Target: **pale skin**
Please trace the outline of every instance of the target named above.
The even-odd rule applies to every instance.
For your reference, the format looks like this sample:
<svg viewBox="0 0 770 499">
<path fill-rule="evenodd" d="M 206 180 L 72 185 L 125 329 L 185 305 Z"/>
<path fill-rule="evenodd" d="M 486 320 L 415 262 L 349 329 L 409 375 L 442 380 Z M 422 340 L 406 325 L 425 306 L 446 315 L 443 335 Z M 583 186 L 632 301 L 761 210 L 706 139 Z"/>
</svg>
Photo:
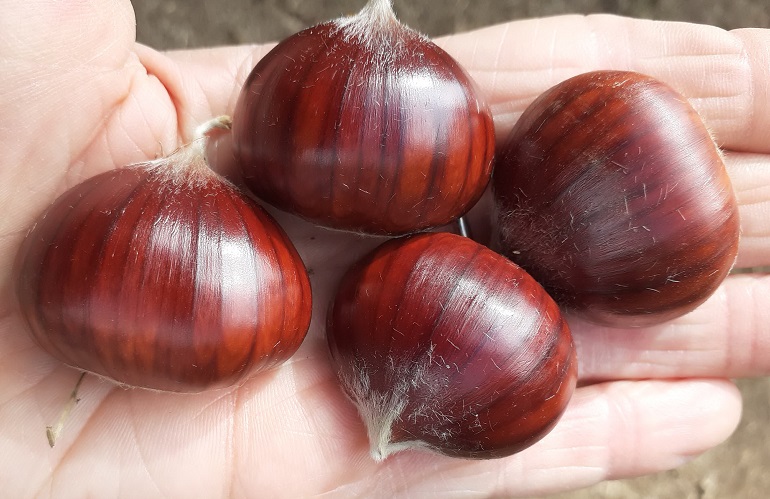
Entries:
<svg viewBox="0 0 770 499">
<path fill-rule="evenodd" d="M 770 375 L 770 277 L 757 274 L 731 276 L 703 306 L 676 321 L 653 328 L 630 331 L 607 330 L 570 318 L 578 350 L 581 384 L 559 426 L 539 443 L 516 456 L 492 461 L 457 460 L 412 450 L 377 464 L 369 458 L 364 428 L 334 379 L 323 337 L 323 315 L 335 281 L 349 264 L 378 241 L 318 229 L 289 215 L 275 214 L 295 241 L 312 274 L 315 302 L 313 325 L 300 351 L 280 369 L 252 377 L 241 386 L 188 396 L 120 388 L 94 376 L 84 378 L 79 399 L 54 449 L 46 441 L 45 427 L 55 422 L 80 374 L 38 348 L 14 305 L 12 275 L 13 260 L 29 226 L 53 199 L 71 186 L 102 171 L 165 154 L 189 140 L 196 126 L 215 116 L 232 113 L 240 87 L 252 66 L 270 47 L 237 47 L 162 54 L 135 42 L 133 11 L 128 1 L 40 2 L 4 2 L 0 23 L 0 269 L 0 482 L 7 497 L 304 497 L 325 494 L 332 497 L 446 497 L 529 496 L 581 487 L 607 479 L 642 475 L 675 467 L 725 440 L 737 426 L 741 410 L 740 394 L 728 378 Z M 499 137 L 504 136 L 527 104 L 548 87 L 582 71 L 611 68 L 636 70 L 660 78 L 682 92 L 698 110 L 726 155 L 727 167 L 739 200 L 743 231 L 737 267 L 770 266 L 770 31 L 749 29 L 726 32 L 713 27 L 645 21 L 605 16 L 575 16 L 515 22 L 437 41 L 470 70 L 493 109 Z M 217 169 L 230 171 L 227 135 L 211 155 Z M 480 205 L 471 221 L 484 220 L 486 205 Z"/>
</svg>

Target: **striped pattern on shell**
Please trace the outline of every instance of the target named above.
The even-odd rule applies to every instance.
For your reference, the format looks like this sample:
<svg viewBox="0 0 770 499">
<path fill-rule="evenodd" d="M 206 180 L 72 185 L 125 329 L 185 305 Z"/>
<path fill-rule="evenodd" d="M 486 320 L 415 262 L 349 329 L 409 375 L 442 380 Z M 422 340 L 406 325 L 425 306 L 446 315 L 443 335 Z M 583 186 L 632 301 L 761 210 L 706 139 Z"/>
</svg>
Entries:
<svg viewBox="0 0 770 499">
<path fill-rule="evenodd" d="M 597 71 L 573 77 L 548 90 L 527 108 L 498 153 L 493 181 L 501 250 L 538 280 L 558 302 L 594 322 L 621 327 L 653 325 L 680 316 L 704 302 L 721 283 L 735 262 L 740 232 L 738 206 L 722 157 L 702 120 L 686 99 L 667 85 L 648 76 L 626 71 Z"/>
<path fill-rule="evenodd" d="M 105 172 L 72 188 L 55 201 L 25 240 L 17 283 L 20 305 L 36 341 L 48 352 L 68 364 L 128 385 L 175 391 L 193 391 L 233 383 L 254 370 L 266 369 L 288 358 L 302 342 L 310 321 L 310 287 L 304 265 L 282 229 L 258 205 L 212 173 L 193 171 L 172 172 L 165 168 L 130 167 Z"/>
<path fill-rule="evenodd" d="M 447 455 L 474 458 L 502 457 L 526 448 L 547 434 L 560 418 L 574 390 L 577 378 L 577 359 L 570 331 L 554 301 L 525 271 L 503 257 L 469 239 L 449 233 L 428 233 L 387 241 L 350 270 L 343 279 L 328 317 L 327 337 L 340 380 L 367 425 L 373 458 L 380 460 L 394 452 L 411 447 L 425 447 Z"/>
<path fill-rule="evenodd" d="M 233 119 L 233 138 L 237 157 L 247 186 L 259 197 L 276 206 L 324 226 L 368 233 L 401 234 L 448 223 L 469 210 L 479 199 L 490 179 L 494 147 L 494 128 L 489 108 L 480 99 L 471 78 L 446 52 L 417 33 L 387 18 L 374 23 L 362 14 L 353 18 L 325 23 L 299 32 L 279 44 L 257 64 L 244 85 Z"/>
</svg>

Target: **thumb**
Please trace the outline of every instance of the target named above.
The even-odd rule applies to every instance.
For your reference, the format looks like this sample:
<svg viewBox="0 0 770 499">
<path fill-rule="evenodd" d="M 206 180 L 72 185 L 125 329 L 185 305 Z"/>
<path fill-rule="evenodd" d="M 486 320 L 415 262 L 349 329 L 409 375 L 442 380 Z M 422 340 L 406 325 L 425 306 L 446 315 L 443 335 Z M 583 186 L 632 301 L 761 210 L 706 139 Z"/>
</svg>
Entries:
<svg viewBox="0 0 770 499">
<path fill-rule="evenodd" d="M 33 0 L 21 2 L 8 0 L 0 3 L 0 113 L 2 120 L 0 132 L 0 213 L 5 214 L 0 219 L 0 293 L 4 299 L 12 256 L 33 218 L 59 193 L 84 174 L 82 157 L 91 143 L 105 141 L 95 133 L 129 93 L 130 81 L 128 68 L 135 36 L 133 11 L 130 2 L 114 0 Z"/>
<path fill-rule="evenodd" d="M 71 136 L 88 136 L 95 124 L 102 119 L 101 113 L 125 92 L 111 73 L 125 65 L 135 38 L 133 11 L 128 1 L 72 1 L 38 0 L 23 2 L 3 2 L 3 14 L 0 18 L 0 58 L 3 62 L 3 78 L 0 82 L 0 109 L 5 123 L 15 123 L 19 126 L 0 129 L 0 144 L 16 153 L 0 158 L 4 166 L 18 165 L 26 151 L 17 145 L 35 142 L 44 128 L 46 143 L 35 155 L 36 162 L 44 164 L 52 161 L 57 164 L 62 161 L 62 150 L 74 154 Z M 5 173 L 10 168 L 0 168 Z"/>
<path fill-rule="evenodd" d="M 128 82 L 122 82 L 115 72 L 126 66 L 134 40 L 134 14 L 129 1 L 72 1 L 39 0 L 23 2 L 4 2 L 0 25 L 0 58 L 3 62 L 3 77 L 0 81 L 0 110 L 4 123 L 17 125 L 0 128 L 0 146 L 4 152 L 0 160 L 0 180 L 13 182 L 19 189 L 40 188 L 41 175 L 34 175 L 32 179 L 20 174 L 18 165 L 23 164 L 28 171 L 63 172 L 70 160 L 79 155 L 99 122 L 104 119 L 105 113 L 126 95 Z M 57 181 L 60 177 L 56 174 L 52 180 Z"/>
</svg>

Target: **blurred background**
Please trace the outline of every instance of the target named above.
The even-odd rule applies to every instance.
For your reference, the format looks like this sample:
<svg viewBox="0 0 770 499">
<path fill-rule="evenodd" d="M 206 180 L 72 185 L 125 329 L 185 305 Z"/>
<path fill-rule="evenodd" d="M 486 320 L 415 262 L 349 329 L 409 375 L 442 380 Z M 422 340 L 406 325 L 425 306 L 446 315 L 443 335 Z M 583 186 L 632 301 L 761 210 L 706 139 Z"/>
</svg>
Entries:
<svg viewBox="0 0 770 499">
<path fill-rule="evenodd" d="M 770 27 L 770 3 L 766 0 L 713 0 L 709 2 L 697 0 L 469 0 L 394 0 L 395 9 L 400 19 L 412 27 L 432 37 L 450 33 L 469 30 L 514 19 L 555 15 L 567 13 L 612 13 L 634 17 L 695 22 L 709 24 L 729 29 L 741 27 Z M 137 34 L 139 41 L 157 48 L 189 48 L 217 44 L 259 43 L 278 40 L 296 31 L 325 20 L 357 12 L 366 0 L 318 0 L 314 2 L 299 0 L 224 0 L 219 2 L 195 0 L 134 0 L 137 17 Z"/>
<path fill-rule="evenodd" d="M 745 399 L 744 417 L 739 429 L 728 442 L 678 469 L 648 477 L 608 482 L 581 491 L 553 496 L 548 499 L 634 499 L 638 498 L 685 499 L 765 499 L 770 495 L 770 378 L 738 381 Z M 138 41 L 158 49 L 194 48 L 205 46 L 276 41 L 313 24 L 358 11 L 366 0 L 330 0 L 311 2 L 299 0 L 225 0 L 220 2 L 196 0 L 133 0 L 136 13 Z M 634 17 L 704 23 L 729 29 L 743 27 L 770 27 L 770 5 L 767 0 L 718 0 L 709 2 L 676 0 L 393 0 L 399 19 L 420 31 L 433 37 L 517 19 L 572 13 L 611 13 Z"/>
</svg>

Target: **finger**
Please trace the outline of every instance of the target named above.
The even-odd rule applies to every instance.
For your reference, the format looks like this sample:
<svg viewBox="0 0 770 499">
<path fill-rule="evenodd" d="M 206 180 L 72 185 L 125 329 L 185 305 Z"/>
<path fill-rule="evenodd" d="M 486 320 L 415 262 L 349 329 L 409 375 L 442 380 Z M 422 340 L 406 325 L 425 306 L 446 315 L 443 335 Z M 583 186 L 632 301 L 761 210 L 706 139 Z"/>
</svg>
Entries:
<svg viewBox="0 0 770 499">
<path fill-rule="evenodd" d="M 770 148 L 770 111 L 770 58 L 770 29 L 739 29 L 730 32 L 743 43 L 743 55 L 747 60 L 751 71 L 750 90 L 753 102 L 746 110 L 750 113 L 744 118 L 743 130 L 746 135 L 742 138 L 738 136 L 736 142 L 736 148 L 748 150 L 767 152 Z"/>
<path fill-rule="evenodd" d="M 232 115 L 242 86 L 254 65 L 271 49 L 273 45 L 243 46 L 200 49 L 189 51 L 181 51 L 159 52 L 147 46 L 136 44 L 135 51 L 148 72 L 162 82 L 172 99 L 179 114 L 178 118 L 180 134 L 183 141 L 190 139 L 196 127 L 214 117 L 222 115 Z"/>
<path fill-rule="evenodd" d="M 721 146 L 732 149 L 759 152 L 770 152 L 770 101 L 767 97 L 767 45 L 770 35 L 766 30 L 745 31 L 740 37 L 712 26 L 633 19 L 606 15 L 557 17 L 515 22 L 482 30 L 470 41 L 463 35 L 457 35 L 439 42 L 469 69 L 493 104 L 499 135 L 507 133 L 527 105 L 546 89 L 571 76 L 595 69 L 622 69 L 642 72 L 667 82 L 688 98 L 710 128 Z"/>
<path fill-rule="evenodd" d="M 528 497 L 583 487 L 605 480 L 643 475 L 677 467 L 726 439 L 736 429 L 741 413 L 741 398 L 735 386 L 726 381 L 655 381 L 612 383 L 578 389 L 564 416 L 551 433 L 531 448 L 509 458 L 493 461 L 471 462 L 440 458 L 427 459 L 425 454 L 417 452 L 398 454 L 383 464 L 369 480 L 352 478 L 347 486 L 334 491 L 341 496 L 366 497 L 442 497 L 454 494 L 483 497 Z"/>
<path fill-rule="evenodd" d="M 736 263 L 736 268 L 750 268 L 770 265 L 770 157 L 751 154 L 729 153 L 725 156 L 728 171 L 739 205 L 741 232 L 738 259 Z"/>
<path fill-rule="evenodd" d="M 94 127 L 105 119 L 105 115 L 127 95 L 131 75 L 124 70 L 134 35 L 133 13 L 129 2 L 79 2 L 71 4 L 45 0 L 34 2 L 5 2 L 0 20 L 0 56 L 4 75 L 0 82 L 0 110 L 5 126 L 0 127 L 0 147 L 4 148 L 0 161 L 0 180 L 3 185 L 15 185 L 22 192 L 39 192 L 41 186 L 60 179 L 66 165 L 80 154 L 88 139 L 93 139 Z M 5 214 L 10 208 L 4 202 L 0 207 Z M 28 175 L 30 169 L 36 171 L 37 175 Z"/>
<path fill-rule="evenodd" d="M 78 374 L 71 369 L 46 365 L 39 369 L 48 373 L 29 388 L 0 403 L 0 421 L 9 429 L 2 441 L 8 451 L 0 455 L 0 463 L 19 468 L 21 475 L 4 483 L 11 496 L 30 496 L 54 486 L 77 495 L 115 495 L 114 484 L 131 483 L 134 494 L 184 496 L 195 490 L 215 490 L 243 496 L 303 497 L 333 490 L 332 496 L 365 497 L 396 497 L 408 492 L 418 497 L 443 496 L 463 490 L 483 496 L 527 496 L 586 486 L 602 480 L 639 475 L 673 468 L 726 439 L 734 429 L 740 416 L 740 395 L 732 384 L 725 381 L 652 381 L 608 383 L 579 388 L 556 429 L 533 447 L 510 458 L 488 461 L 471 461 L 447 458 L 419 451 L 396 454 L 379 466 L 369 458 L 364 428 L 352 405 L 344 398 L 325 360 L 298 358 L 277 371 L 253 378 L 240 389 L 212 391 L 197 395 L 171 395 L 142 390 L 124 390 L 90 376 L 81 388 L 81 400 L 66 427 L 60 443 L 52 451 L 45 440 L 44 427 L 55 420 Z M 286 469 L 315 480 L 285 481 Z M 18 372 L 10 378 L 25 385 Z"/>
<path fill-rule="evenodd" d="M 669 83 L 689 98 L 715 135 L 719 144 L 730 149 L 758 152 L 770 152 L 770 97 L 767 90 L 770 77 L 767 61 L 770 36 L 769 30 L 740 30 L 734 34 L 711 26 L 642 20 L 603 15 L 591 16 L 568 16 L 518 21 L 436 40 L 471 72 L 492 105 L 499 135 L 505 135 L 526 106 L 543 91 L 570 76 L 596 69 L 624 69 L 644 72 Z M 197 119 L 205 119 L 212 114 L 231 114 L 240 88 L 249 72 L 270 46 L 221 48 L 213 50 L 173 52 L 169 54 L 196 83 L 187 100 L 194 106 L 198 103 L 198 112 L 207 111 Z"/>
<path fill-rule="evenodd" d="M 729 277 L 705 303 L 692 312 L 674 321 L 653 328 L 622 330 L 597 326 L 575 319 L 569 321 L 578 351 L 580 378 L 585 381 L 626 379 L 700 377 L 735 377 L 764 376 L 770 374 L 770 309 L 767 305 L 770 294 L 770 275 L 735 275 Z"/>
</svg>

